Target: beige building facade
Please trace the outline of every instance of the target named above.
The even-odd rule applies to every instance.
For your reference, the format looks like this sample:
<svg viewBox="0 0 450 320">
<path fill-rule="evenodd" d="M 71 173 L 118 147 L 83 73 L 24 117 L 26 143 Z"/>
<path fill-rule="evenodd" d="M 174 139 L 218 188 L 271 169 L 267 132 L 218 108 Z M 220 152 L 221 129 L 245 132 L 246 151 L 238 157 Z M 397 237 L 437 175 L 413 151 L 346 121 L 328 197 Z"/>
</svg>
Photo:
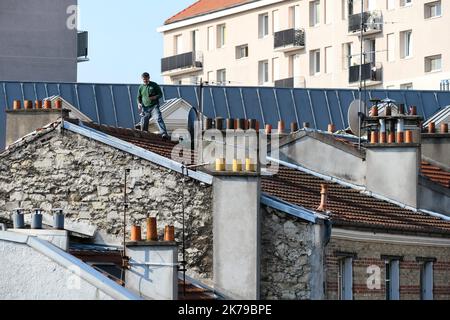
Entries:
<svg viewBox="0 0 450 320">
<path fill-rule="evenodd" d="M 165 84 L 198 84 L 201 79 L 210 83 L 237 86 L 265 86 L 323 88 L 358 88 L 361 62 L 364 67 L 361 72 L 367 87 L 393 89 L 428 89 L 432 90 L 447 89 L 450 76 L 450 37 L 445 33 L 450 23 L 450 5 L 444 0 L 364 0 L 363 18 L 361 19 L 361 0 L 261 0 L 257 1 L 241 1 L 234 6 L 212 10 L 205 14 L 194 14 L 175 21 L 170 20 L 157 30 L 164 36 L 164 57 L 162 61 L 162 74 Z M 364 55 L 361 61 L 361 20 L 365 22 L 362 43 Z"/>
</svg>

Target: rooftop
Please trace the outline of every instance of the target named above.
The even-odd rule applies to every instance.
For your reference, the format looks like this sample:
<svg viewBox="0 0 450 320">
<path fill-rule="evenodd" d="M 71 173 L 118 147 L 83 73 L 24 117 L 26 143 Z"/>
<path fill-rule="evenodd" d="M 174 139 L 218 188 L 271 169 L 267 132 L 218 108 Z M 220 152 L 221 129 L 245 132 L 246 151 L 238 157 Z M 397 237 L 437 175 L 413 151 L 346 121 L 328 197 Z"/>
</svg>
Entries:
<svg viewBox="0 0 450 320">
<path fill-rule="evenodd" d="M 203 15 L 219 11 L 251 2 L 256 0 L 199 0 L 194 3 L 190 6 L 181 11 L 165 21 L 165 24 L 170 24 L 179 21 Z"/>
<path fill-rule="evenodd" d="M 392 231 L 425 234 L 440 234 L 450 237 L 450 222 L 426 214 L 405 209 L 391 203 L 369 196 L 351 188 L 342 186 L 336 183 L 331 183 L 307 173 L 297 170 L 281 166 L 279 172 L 271 177 L 262 177 L 262 191 L 286 201 L 315 211 L 321 202 L 321 184 L 329 184 L 328 199 L 328 208 L 333 226 L 352 227 L 382 231 Z"/>
<path fill-rule="evenodd" d="M 262 178 L 262 191 L 270 195 L 307 209 L 316 210 L 320 203 L 320 196 L 321 184 L 325 183 L 330 185 L 329 192 L 329 204 L 330 216 L 334 225 L 355 227 L 376 230 L 404 232 L 426 234 L 437 234 L 450 236 L 450 222 L 426 214 L 405 209 L 386 201 L 380 200 L 350 188 L 342 186 L 336 183 L 331 183 L 307 173 L 281 166 L 280 170 L 275 176 Z M 162 140 L 159 136 L 134 130 L 114 128 L 93 124 L 87 124 L 92 128 L 137 145 L 145 149 L 164 156 L 169 155 L 176 143 Z M 450 174 L 430 165 L 426 164 L 426 168 L 433 168 L 435 177 L 437 172 L 450 179 Z M 441 177 L 437 180 L 443 181 Z"/>
</svg>

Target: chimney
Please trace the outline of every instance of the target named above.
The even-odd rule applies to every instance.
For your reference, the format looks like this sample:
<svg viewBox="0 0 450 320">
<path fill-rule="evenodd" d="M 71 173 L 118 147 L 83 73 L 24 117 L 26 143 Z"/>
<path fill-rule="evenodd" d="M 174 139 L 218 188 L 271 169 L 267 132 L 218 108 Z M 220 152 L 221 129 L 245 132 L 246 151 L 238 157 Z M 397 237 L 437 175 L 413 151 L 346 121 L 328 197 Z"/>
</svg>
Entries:
<svg viewBox="0 0 450 320">
<path fill-rule="evenodd" d="M 258 166 L 250 159 L 246 159 L 245 171 L 221 171 L 211 172 L 214 177 L 213 188 L 213 250 L 214 288 L 233 299 L 246 300 L 254 300 L 260 298 L 260 249 L 261 243 L 260 236 L 261 230 L 260 223 L 260 173 L 252 171 Z"/>
<path fill-rule="evenodd" d="M 328 193 L 328 185 L 324 184 L 321 184 L 321 202 L 319 206 L 316 210 L 319 211 L 325 212 L 327 211 Z"/>
<path fill-rule="evenodd" d="M 174 240 L 174 229 L 171 225 L 165 227 L 164 241 L 158 241 L 157 233 L 156 218 L 148 218 L 146 222 L 147 226 L 147 241 L 141 240 L 141 226 L 137 225 L 133 225 L 131 229 L 131 241 L 126 243 L 126 254 L 128 258 L 128 268 L 125 272 L 126 282 L 126 288 L 138 294 L 145 299 L 158 300 L 178 300 L 178 249 L 177 244 Z"/>
<path fill-rule="evenodd" d="M 42 109 L 42 102 L 38 100 L 33 105 L 33 101 L 25 100 L 23 103 L 24 108 L 21 108 L 22 104 L 20 100 L 15 100 L 11 109 L 6 111 L 6 147 L 28 134 L 53 122 L 54 122 L 60 118 L 62 113 L 64 118 L 69 116 L 69 110 L 61 110 L 62 107 L 61 100 L 55 105 L 61 109 L 51 108 L 51 100 L 45 100 L 44 105 L 44 109 Z"/>
</svg>

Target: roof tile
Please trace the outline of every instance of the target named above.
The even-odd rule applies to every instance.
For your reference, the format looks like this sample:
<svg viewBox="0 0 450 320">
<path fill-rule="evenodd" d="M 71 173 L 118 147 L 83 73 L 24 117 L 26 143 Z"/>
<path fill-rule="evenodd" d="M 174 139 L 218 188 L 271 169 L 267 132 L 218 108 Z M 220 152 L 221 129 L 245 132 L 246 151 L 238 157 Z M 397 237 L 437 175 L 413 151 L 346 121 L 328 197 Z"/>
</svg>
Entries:
<svg viewBox="0 0 450 320">
<path fill-rule="evenodd" d="M 246 3 L 256 1 L 254 0 L 199 0 L 175 15 L 165 21 L 165 24 L 170 24 L 179 21 L 210 13 L 219 11 Z"/>
</svg>

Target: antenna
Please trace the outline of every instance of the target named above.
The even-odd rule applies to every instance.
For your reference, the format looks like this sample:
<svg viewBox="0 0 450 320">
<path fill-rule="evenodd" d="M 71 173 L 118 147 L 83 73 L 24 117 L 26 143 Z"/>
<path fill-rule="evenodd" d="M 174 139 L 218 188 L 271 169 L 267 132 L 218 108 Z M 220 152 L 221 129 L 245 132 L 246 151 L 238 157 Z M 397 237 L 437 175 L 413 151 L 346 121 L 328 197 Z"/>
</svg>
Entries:
<svg viewBox="0 0 450 320">
<path fill-rule="evenodd" d="M 354 99 L 351 103 L 349 107 L 347 116 L 348 118 L 348 122 L 351 130 L 353 134 L 360 137 L 365 134 L 365 130 L 362 127 L 361 122 L 362 124 L 362 119 L 364 116 L 364 114 L 359 112 L 360 108 L 365 110 L 366 106 L 364 101 L 358 99 Z"/>
</svg>

